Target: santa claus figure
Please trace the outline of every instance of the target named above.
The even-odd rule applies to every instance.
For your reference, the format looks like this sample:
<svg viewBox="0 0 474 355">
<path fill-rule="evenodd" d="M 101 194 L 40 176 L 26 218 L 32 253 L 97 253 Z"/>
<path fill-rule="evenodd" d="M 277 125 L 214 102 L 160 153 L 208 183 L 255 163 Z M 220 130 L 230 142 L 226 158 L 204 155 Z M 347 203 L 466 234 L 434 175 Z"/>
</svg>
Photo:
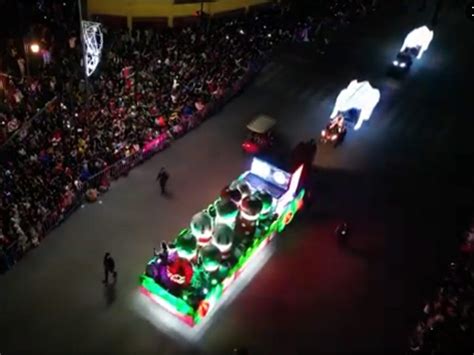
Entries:
<svg viewBox="0 0 474 355">
<path fill-rule="evenodd" d="M 247 237 L 254 237 L 256 229 L 258 220 L 263 207 L 262 202 L 257 196 L 251 196 L 251 195 L 244 198 L 241 204 L 239 213 L 236 222 L 235 228 L 235 232 L 241 239 Z"/>
<path fill-rule="evenodd" d="M 195 236 L 188 231 L 179 235 L 176 241 L 176 251 L 179 257 L 189 260 L 194 259 L 197 253 L 197 241 Z"/>
<path fill-rule="evenodd" d="M 211 217 L 207 212 L 203 211 L 193 216 L 190 224 L 192 236 L 196 237 L 198 245 L 202 247 L 207 245 L 211 242 L 213 230 L 213 221 Z"/>
<path fill-rule="evenodd" d="M 232 200 L 228 199 L 224 199 L 220 198 L 214 205 L 215 211 L 215 216 L 216 224 L 225 224 L 232 228 L 233 228 L 239 210 L 236 204 Z"/>
<path fill-rule="evenodd" d="M 213 243 L 221 253 L 222 260 L 225 260 L 229 258 L 231 249 L 233 241 L 233 230 L 226 224 L 217 224 L 214 229 Z"/>
<path fill-rule="evenodd" d="M 251 189 L 249 185 L 246 181 L 240 180 L 236 180 L 230 185 L 230 189 L 232 190 L 236 190 L 235 189 L 239 191 L 241 195 L 241 199 L 243 199 L 251 194 Z"/>
<path fill-rule="evenodd" d="M 202 265 L 205 271 L 209 273 L 214 273 L 218 271 L 220 266 L 221 258 L 220 252 L 218 248 L 213 244 L 209 244 L 200 250 L 200 256 L 202 260 Z"/>
<path fill-rule="evenodd" d="M 175 253 L 169 257 L 167 263 L 157 263 L 159 281 L 160 284 L 171 290 L 175 290 L 176 291 L 181 290 L 189 286 L 191 282 L 193 274 L 193 268 L 191 263 L 188 259 L 181 258 Z"/>
<path fill-rule="evenodd" d="M 237 188 L 230 188 L 230 186 L 226 186 L 221 192 L 220 196 L 221 200 L 229 200 L 233 202 L 237 205 L 241 203 L 242 198 L 242 194 L 240 192 Z"/>
</svg>

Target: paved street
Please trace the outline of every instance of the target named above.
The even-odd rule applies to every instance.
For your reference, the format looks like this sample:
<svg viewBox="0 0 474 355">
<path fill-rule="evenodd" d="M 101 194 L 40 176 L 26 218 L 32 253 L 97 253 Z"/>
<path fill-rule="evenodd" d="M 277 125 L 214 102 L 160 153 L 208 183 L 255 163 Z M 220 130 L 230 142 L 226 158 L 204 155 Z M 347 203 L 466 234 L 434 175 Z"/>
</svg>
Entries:
<svg viewBox="0 0 474 355">
<path fill-rule="evenodd" d="M 461 230 L 472 201 L 470 164 L 472 160 L 472 84 L 466 80 L 472 67 L 474 24 L 464 18 L 464 9 L 445 11 L 439 22 L 430 48 L 405 79 L 396 80 L 386 76 L 386 69 L 398 51 L 408 30 L 430 22 L 430 13 L 388 14 L 384 18 L 368 19 L 354 25 L 347 36 L 340 39 L 324 58 L 316 55 L 313 49 L 296 45 L 283 50 L 246 91 L 215 116 L 118 182 L 98 203 L 81 208 L 10 272 L 0 278 L 0 351 L 1 355 L 24 354 L 168 354 L 195 353 L 226 354 L 235 346 L 246 346 L 252 354 L 309 354 L 402 353 L 423 301 L 455 252 L 456 235 Z M 236 299 L 218 313 L 206 333 L 192 341 L 171 332 L 144 318 L 148 305 L 138 294 L 138 278 L 155 247 L 163 240 L 169 240 L 188 224 L 191 216 L 214 200 L 221 188 L 247 168 L 250 160 L 239 150 L 246 124 L 258 113 L 267 113 L 278 120 L 278 132 L 283 147 L 293 147 L 300 140 L 318 137 L 328 118 L 339 91 L 355 78 L 366 79 L 381 90 L 382 98 L 370 121 L 357 132 L 350 131 L 342 145 L 335 149 L 329 146 L 320 147 L 314 166 L 315 202 L 311 211 L 299 217 L 272 246 L 273 253 L 262 269 Z M 115 292 L 105 292 L 102 283 L 102 256 L 107 250 L 115 257 L 119 275 Z M 161 165 L 170 171 L 170 197 L 162 198 L 154 180 Z M 339 245 L 333 236 L 334 227 L 344 218 L 351 224 L 352 233 L 347 245 Z"/>
</svg>

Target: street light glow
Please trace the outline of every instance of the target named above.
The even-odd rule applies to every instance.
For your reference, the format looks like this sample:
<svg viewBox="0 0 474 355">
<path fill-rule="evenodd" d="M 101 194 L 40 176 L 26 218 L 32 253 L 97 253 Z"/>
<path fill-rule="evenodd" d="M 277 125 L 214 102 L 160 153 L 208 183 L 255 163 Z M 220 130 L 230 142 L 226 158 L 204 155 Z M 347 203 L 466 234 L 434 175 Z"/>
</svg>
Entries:
<svg viewBox="0 0 474 355">
<path fill-rule="evenodd" d="M 37 54 L 40 50 L 40 48 L 38 44 L 34 43 L 30 45 L 30 49 L 32 53 Z"/>
</svg>

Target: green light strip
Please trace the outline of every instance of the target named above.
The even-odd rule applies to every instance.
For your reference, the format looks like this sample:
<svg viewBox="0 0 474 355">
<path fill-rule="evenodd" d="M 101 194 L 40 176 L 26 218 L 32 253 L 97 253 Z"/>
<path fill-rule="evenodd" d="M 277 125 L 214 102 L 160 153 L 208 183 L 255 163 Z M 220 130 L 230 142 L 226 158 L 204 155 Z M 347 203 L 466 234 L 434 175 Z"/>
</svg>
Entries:
<svg viewBox="0 0 474 355">
<path fill-rule="evenodd" d="M 151 278 L 143 274 L 141 277 L 141 282 L 142 286 L 146 288 L 148 291 L 161 298 L 172 305 L 176 310 L 178 312 L 185 315 L 189 315 L 194 317 L 195 312 L 192 307 L 183 300 L 169 293 L 169 292 L 159 285 Z"/>
</svg>

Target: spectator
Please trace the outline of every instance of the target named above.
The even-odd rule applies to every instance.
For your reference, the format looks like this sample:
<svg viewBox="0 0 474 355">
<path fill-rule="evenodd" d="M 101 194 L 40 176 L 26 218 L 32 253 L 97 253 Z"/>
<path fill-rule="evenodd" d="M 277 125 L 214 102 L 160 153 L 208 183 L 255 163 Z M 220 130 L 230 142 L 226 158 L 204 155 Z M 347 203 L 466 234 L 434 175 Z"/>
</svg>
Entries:
<svg viewBox="0 0 474 355">
<path fill-rule="evenodd" d="M 415 353 L 440 354 L 472 354 L 474 350 L 472 342 L 474 336 L 474 255 L 472 250 L 466 248 L 474 227 L 474 220 L 461 247 L 461 255 L 457 262 L 452 262 L 446 275 L 433 300 L 426 303 L 423 309 L 423 315 L 410 339 L 410 352 Z"/>
</svg>

